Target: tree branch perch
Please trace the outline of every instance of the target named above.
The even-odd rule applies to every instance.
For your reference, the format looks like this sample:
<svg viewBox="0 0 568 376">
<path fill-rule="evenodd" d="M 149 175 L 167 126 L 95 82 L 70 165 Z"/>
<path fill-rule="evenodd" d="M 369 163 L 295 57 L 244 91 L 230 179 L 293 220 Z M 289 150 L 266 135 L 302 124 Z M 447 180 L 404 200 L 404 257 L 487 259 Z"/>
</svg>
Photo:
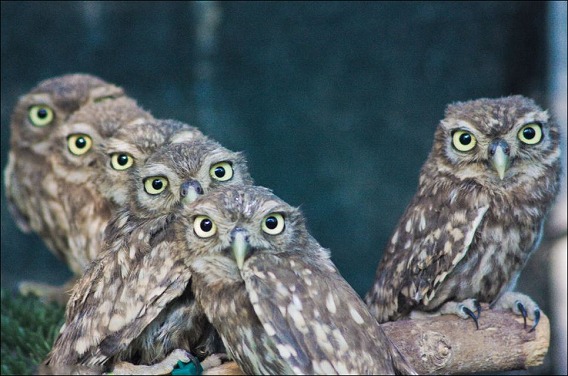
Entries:
<svg viewBox="0 0 568 376">
<path fill-rule="evenodd" d="M 523 318 L 510 312 L 494 311 L 483 305 L 479 323 L 479 330 L 476 330 L 473 320 L 465 320 L 453 315 L 438 316 L 426 319 L 390 322 L 382 325 L 386 333 L 411 363 L 419 374 L 455 374 L 504 371 L 524 369 L 542 364 L 549 347 L 550 337 L 550 324 L 547 316 L 542 313 L 539 324 L 533 332 L 527 332 L 532 324 L 528 319 L 527 328 L 523 328 Z M 230 362 L 217 367 L 206 370 L 204 374 L 242 374 L 234 362 Z"/>
<path fill-rule="evenodd" d="M 487 305 L 483 305 L 479 323 L 479 330 L 476 330 L 473 320 L 465 320 L 453 315 L 440 316 L 427 319 L 390 322 L 382 325 L 386 333 L 413 365 L 419 374 L 458 374 L 480 372 L 491 372 L 524 369 L 542 364 L 544 357 L 548 350 L 550 339 L 550 324 L 548 319 L 543 313 L 535 331 L 528 333 L 531 323 L 528 319 L 527 328 L 523 328 L 523 318 L 510 312 L 491 311 Z"/>
</svg>

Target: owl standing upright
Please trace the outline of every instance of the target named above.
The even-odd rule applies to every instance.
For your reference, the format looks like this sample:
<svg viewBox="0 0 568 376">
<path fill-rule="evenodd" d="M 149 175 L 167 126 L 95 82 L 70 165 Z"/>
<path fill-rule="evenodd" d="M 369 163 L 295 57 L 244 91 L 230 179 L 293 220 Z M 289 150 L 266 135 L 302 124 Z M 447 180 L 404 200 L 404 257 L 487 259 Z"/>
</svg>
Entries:
<svg viewBox="0 0 568 376">
<path fill-rule="evenodd" d="M 131 364 L 160 367 L 170 352 L 191 351 L 201 357 L 215 351 L 219 346 L 218 337 L 195 301 L 190 288 L 191 273 L 188 268 L 184 235 L 176 233 L 174 226 L 179 210 L 187 203 L 224 185 L 252 183 L 243 154 L 229 151 L 210 139 L 197 138 L 192 141 L 170 143 L 160 148 L 147 159 L 144 164 L 130 170 L 130 184 L 129 201 L 126 207 L 120 210 L 106 228 L 104 251 L 76 284 L 66 310 L 66 321 L 40 371 L 45 373 L 78 372 L 86 371 L 97 372 L 142 372 Z"/>
<path fill-rule="evenodd" d="M 414 373 L 413 369 L 386 336 L 361 299 L 341 276 L 329 258 L 329 251 L 321 247 L 307 231 L 304 218 L 299 210 L 288 205 L 265 188 L 252 186 L 226 186 L 201 197 L 185 208 L 182 218 L 176 222 L 177 232 L 185 232 L 187 240 L 187 258 L 192 274 L 192 290 L 213 326 L 218 330 L 228 351 L 246 374 L 375 374 Z"/>
<path fill-rule="evenodd" d="M 67 75 L 43 82 L 29 94 L 21 98 L 14 111 L 11 127 L 12 133 L 9 161 L 5 171 L 5 181 L 8 201 L 15 219 L 23 230 L 37 232 L 51 251 L 63 260 L 76 276 L 80 276 L 86 267 L 99 251 L 104 229 L 115 208 L 101 193 L 98 184 L 105 172 L 105 157 L 101 152 L 101 143 L 124 124 L 152 119 L 151 115 L 137 106 L 135 101 L 125 96 L 120 88 L 89 75 Z M 54 289 L 47 285 L 25 282 L 19 287 L 22 292 L 33 292 L 48 299 L 65 301 L 64 291 L 68 286 Z"/>
<path fill-rule="evenodd" d="M 420 173 L 418 190 L 402 217 L 388 244 L 377 269 L 375 283 L 366 296 L 366 302 L 379 322 L 395 320 L 416 313 L 436 311 L 441 314 L 456 314 L 464 318 L 471 317 L 477 322 L 480 302 L 490 303 L 492 307 L 508 309 L 534 320 L 533 328 L 537 325 L 540 314 L 538 306 L 527 296 L 511 292 L 522 269 L 531 254 L 538 246 L 543 228 L 543 222 L 558 192 L 561 170 L 560 163 L 559 130 L 547 113 L 531 100 L 521 96 L 512 96 L 496 99 L 481 99 L 449 105 L 444 118 L 436 129 L 433 148 Z"/>
</svg>

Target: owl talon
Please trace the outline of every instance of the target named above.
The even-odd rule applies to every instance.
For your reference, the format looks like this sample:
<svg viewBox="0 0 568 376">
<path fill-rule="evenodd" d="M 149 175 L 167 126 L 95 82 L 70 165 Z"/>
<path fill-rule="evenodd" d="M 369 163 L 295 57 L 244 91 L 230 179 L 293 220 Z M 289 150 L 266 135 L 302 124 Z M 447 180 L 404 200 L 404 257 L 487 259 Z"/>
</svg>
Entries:
<svg viewBox="0 0 568 376">
<path fill-rule="evenodd" d="M 522 316 L 524 321 L 524 326 L 525 330 L 527 326 L 526 324 L 527 322 L 526 320 L 527 316 L 527 312 L 523 304 L 519 301 L 517 301 L 516 304 L 517 309 L 518 309 Z"/>
<path fill-rule="evenodd" d="M 481 307 L 481 303 L 480 305 L 479 301 L 475 300 L 475 304 L 474 302 L 476 308 L 477 318 L 478 319 L 479 319 L 481 312 L 482 308 Z"/>
<path fill-rule="evenodd" d="M 534 331 L 539 322 L 541 314 L 540 309 L 539 310 L 538 308 L 534 310 L 534 316 L 535 316 L 533 325 L 529 331 L 529 333 Z"/>
<path fill-rule="evenodd" d="M 478 320 L 478 316 L 474 315 L 476 314 L 468 308 L 464 306 L 462 307 L 462 311 L 470 317 L 472 318 L 475 323 L 477 331 L 478 330 L 479 330 Z M 478 312 L 480 312 L 479 309 Z"/>
</svg>

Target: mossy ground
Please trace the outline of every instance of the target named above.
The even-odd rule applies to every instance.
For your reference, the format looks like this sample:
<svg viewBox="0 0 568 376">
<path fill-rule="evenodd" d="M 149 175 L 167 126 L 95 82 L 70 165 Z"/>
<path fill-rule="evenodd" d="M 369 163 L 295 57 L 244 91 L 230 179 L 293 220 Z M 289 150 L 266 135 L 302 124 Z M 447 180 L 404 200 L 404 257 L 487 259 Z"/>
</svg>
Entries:
<svg viewBox="0 0 568 376">
<path fill-rule="evenodd" d="M 44 304 L 35 297 L 24 297 L 1 288 L 1 334 L 0 339 L 1 375 L 18 374 L 30 374 L 34 373 L 38 365 L 46 356 L 64 320 L 64 307 L 54 304 Z"/>
</svg>

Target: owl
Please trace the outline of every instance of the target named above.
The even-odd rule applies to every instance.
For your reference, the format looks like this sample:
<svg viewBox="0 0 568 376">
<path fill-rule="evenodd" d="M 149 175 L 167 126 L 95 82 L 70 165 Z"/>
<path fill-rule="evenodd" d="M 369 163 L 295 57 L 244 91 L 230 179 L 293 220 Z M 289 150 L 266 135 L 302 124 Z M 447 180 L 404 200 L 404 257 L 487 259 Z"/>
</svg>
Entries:
<svg viewBox="0 0 568 376">
<path fill-rule="evenodd" d="M 366 296 L 366 302 L 380 323 L 410 316 L 420 316 L 424 313 L 455 314 L 463 318 L 473 317 L 476 325 L 480 313 L 479 302 L 485 302 L 494 308 L 511 309 L 516 313 L 534 320 L 533 329 L 538 324 L 540 309 L 528 296 L 511 292 L 523 267 L 538 245 L 541 237 L 545 217 L 558 193 L 561 169 L 560 164 L 559 130 L 547 113 L 531 100 L 521 96 L 511 96 L 497 99 L 481 99 L 448 105 L 444 118 L 436 129 L 433 147 L 421 170 L 417 192 L 404 213 L 387 246 L 377 270 L 374 285 Z"/>
<path fill-rule="evenodd" d="M 105 246 L 100 256 L 76 284 L 66 309 L 66 321 L 47 358 L 40 369 L 41 373 L 78 372 L 101 372 L 105 371 L 138 373 L 143 372 L 132 365 L 164 367 L 163 361 L 172 361 L 171 368 L 179 358 L 166 356 L 176 352 L 185 356 L 190 351 L 202 358 L 222 347 L 217 335 L 196 303 L 190 288 L 191 274 L 188 268 L 184 234 L 175 233 L 173 225 L 181 208 L 201 195 L 227 185 L 252 183 L 243 154 L 227 150 L 214 141 L 206 138 L 197 138 L 192 141 L 170 143 L 156 150 L 144 163 L 130 170 L 130 192 L 128 205 L 117 212 L 105 231 Z"/>
<path fill-rule="evenodd" d="M 375 374 L 414 373 L 413 369 L 386 336 L 361 299 L 342 277 L 330 259 L 329 251 L 321 247 L 306 229 L 305 219 L 299 210 L 282 201 L 266 188 L 254 186 L 226 186 L 201 197 L 185 208 L 180 220 L 176 222 L 177 232 L 185 232 L 187 243 L 187 259 L 191 272 L 191 286 L 196 298 L 209 320 L 221 336 L 228 352 L 246 374 Z"/>
</svg>

